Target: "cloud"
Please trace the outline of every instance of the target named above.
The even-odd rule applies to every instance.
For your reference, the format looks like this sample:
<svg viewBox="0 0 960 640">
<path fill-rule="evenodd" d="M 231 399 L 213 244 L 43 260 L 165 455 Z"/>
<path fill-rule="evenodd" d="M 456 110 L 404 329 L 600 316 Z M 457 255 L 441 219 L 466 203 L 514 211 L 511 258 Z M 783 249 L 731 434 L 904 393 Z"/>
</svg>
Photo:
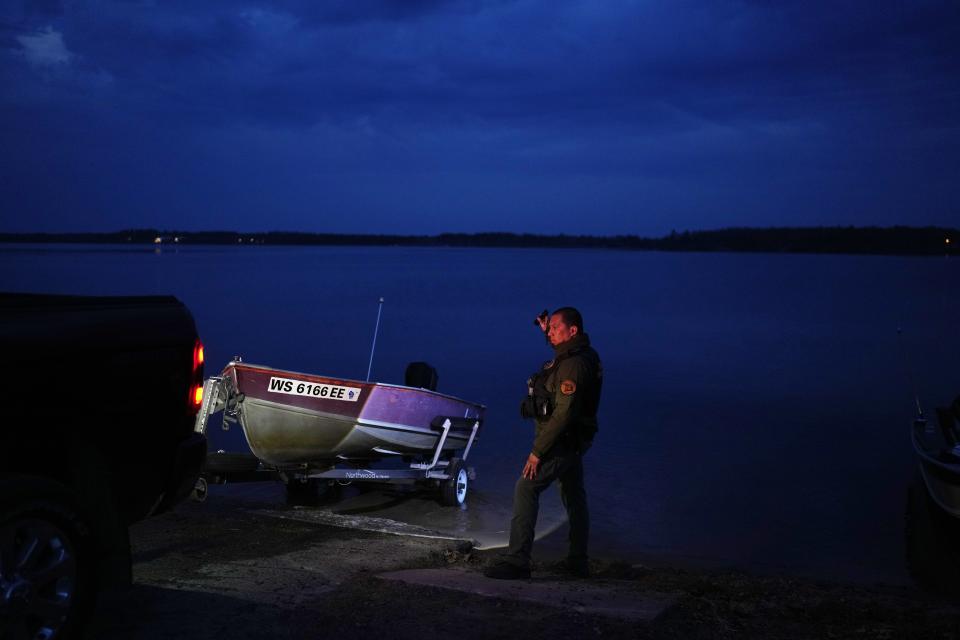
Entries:
<svg viewBox="0 0 960 640">
<path fill-rule="evenodd" d="M 31 65 L 38 68 L 48 68 L 69 65 L 76 55 L 69 51 L 64 42 L 62 33 L 48 25 L 45 29 L 31 35 L 20 35 L 15 37 L 22 47 L 22 54 Z"/>
<path fill-rule="evenodd" d="M 659 130 L 667 126 L 686 131 L 691 123 L 735 125 L 763 121 L 773 125 L 866 112 L 891 112 L 921 102 L 932 105 L 930 82 L 949 83 L 957 46 L 943 35 L 944 25 L 959 14 L 941 3 L 918 0 L 914 10 L 881 10 L 863 0 L 850 3 L 843 11 L 805 10 L 803 3 L 689 2 L 654 4 L 610 0 L 606 3 L 473 1 L 462 2 L 361 0 L 290 0 L 242 5 L 219 0 L 202 3 L 180 1 L 158 4 L 112 3 L 109 13 L 71 4 L 63 25 L 73 51 L 89 65 L 117 79 L 117 98 L 130 109 L 155 111 L 177 122 L 259 123 L 301 129 L 325 122 L 353 123 L 359 117 L 380 128 L 466 123 L 505 127 L 558 126 L 585 128 L 619 125 Z M 73 55 L 49 27 L 33 39 L 48 39 L 46 61 L 62 65 Z"/>
<path fill-rule="evenodd" d="M 672 212 L 790 209 L 803 216 L 814 194 L 826 202 L 820 216 L 860 210 L 931 210 L 930 217 L 956 215 L 960 125 L 956 83 L 960 68 L 960 41 L 954 37 L 960 6 L 955 0 L 915 0 L 909 3 L 741 0 L 636 1 L 436 0 L 244 0 L 173 0 L 158 2 L 101 0 L 50 5 L 44 13 L 0 6 L 0 100 L 7 124 L 0 136 L 0 162 L 23 169 L 24 185 L 52 166 L 81 203 L 127 188 L 123 206 L 148 212 L 160 200 L 164 209 L 244 209 L 308 211 L 329 192 L 342 194 L 336 206 L 359 215 L 408 205 L 415 209 L 519 212 L 528 205 L 573 211 L 588 204 L 590 188 L 604 194 L 610 210 L 629 210 L 637 199 L 666 216 Z M 433 196 L 434 175 L 444 175 L 446 199 Z M 169 193 L 162 187 L 172 176 L 187 187 Z M 66 195 L 47 207 L 68 210 Z M 925 185 L 914 203 L 909 184 Z M 460 202 L 459 192 L 476 194 L 476 202 Z M 70 140 L 73 156 L 61 151 Z"/>
</svg>

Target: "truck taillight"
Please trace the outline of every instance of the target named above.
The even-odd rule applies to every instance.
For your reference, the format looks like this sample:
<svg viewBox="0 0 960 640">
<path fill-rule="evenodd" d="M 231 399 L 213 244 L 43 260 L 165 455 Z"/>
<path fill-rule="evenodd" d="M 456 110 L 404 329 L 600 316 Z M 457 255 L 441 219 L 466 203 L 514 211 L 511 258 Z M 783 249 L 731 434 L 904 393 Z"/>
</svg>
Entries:
<svg viewBox="0 0 960 640">
<path fill-rule="evenodd" d="M 188 413 L 191 415 L 196 415 L 202 405 L 203 393 L 203 376 L 204 348 L 202 343 L 198 338 L 195 343 L 193 351 L 191 381 L 188 403 Z"/>
</svg>

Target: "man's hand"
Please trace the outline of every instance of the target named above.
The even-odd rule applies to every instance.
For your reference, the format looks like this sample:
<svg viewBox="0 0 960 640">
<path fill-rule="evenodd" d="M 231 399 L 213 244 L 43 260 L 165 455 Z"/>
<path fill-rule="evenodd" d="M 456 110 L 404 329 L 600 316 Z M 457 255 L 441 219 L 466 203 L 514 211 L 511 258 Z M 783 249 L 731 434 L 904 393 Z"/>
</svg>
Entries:
<svg viewBox="0 0 960 640">
<path fill-rule="evenodd" d="M 548 329 L 549 314 L 547 309 L 544 309 L 542 313 L 536 317 L 534 322 L 545 334 Z"/>
<path fill-rule="evenodd" d="M 540 462 L 540 458 L 534 454 L 530 453 L 523 470 L 522 478 L 531 480 L 535 479 L 537 474 Z"/>
</svg>

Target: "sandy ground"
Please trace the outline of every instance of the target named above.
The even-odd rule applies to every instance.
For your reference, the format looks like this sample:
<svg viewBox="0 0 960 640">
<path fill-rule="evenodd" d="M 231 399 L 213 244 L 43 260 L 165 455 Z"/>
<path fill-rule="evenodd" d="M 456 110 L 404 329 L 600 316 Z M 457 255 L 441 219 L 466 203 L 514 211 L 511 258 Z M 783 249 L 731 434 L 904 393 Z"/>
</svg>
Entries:
<svg viewBox="0 0 960 640">
<path fill-rule="evenodd" d="M 631 565 L 608 561 L 595 563 L 590 580 L 566 580 L 544 564 L 536 566 L 531 581 L 507 582 L 484 579 L 479 571 L 495 552 L 475 550 L 469 543 L 440 536 L 416 525 L 406 525 L 389 534 L 391 520 L 373 515 L 317 516 L 320 510 L 282 505 L 273 501 L 219 495 L 203 504 L 185 503 L 174 512 L 135 525 L 131 532 L 134 555 L 134 587 L 103 595 L 86 637 L 91 638 L 198 638 L 324 638 L 362 635 L 395 638 L 492 638 L 499 637 L 606 638 L 875 638 L 960 639 L 960 601 L 910 588 L 859 586 L 739 573 Z"/>
</svg>

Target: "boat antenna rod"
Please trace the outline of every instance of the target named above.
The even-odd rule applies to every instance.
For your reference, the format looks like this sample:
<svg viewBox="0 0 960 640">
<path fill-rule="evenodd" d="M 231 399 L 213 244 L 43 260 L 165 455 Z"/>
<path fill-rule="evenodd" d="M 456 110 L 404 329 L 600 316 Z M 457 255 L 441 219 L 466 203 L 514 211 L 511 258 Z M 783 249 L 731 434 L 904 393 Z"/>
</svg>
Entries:
<svg viewBox="0 0 960 640">
<path fill-rule="evenodd" d="M 369 382 L 372 369 L 372 365 L 376 343 L 379 327 L 381 314 L 384 301 L 384 297 L 380 297 L 379 301 L 377 318 L 373 338 L 367 372 L 366 381 Z"/>
<path fill-rule="evenodd" d="M 918 418 L 922 419 L 924 416 L 921 406 L 916 382 L 908 351 L 904 342 L 902 328 L 898 327 L 897 332 L 898 337 L 904 359 L 908 377 L 911 385 L 918 414 Z"/>
</svg>

